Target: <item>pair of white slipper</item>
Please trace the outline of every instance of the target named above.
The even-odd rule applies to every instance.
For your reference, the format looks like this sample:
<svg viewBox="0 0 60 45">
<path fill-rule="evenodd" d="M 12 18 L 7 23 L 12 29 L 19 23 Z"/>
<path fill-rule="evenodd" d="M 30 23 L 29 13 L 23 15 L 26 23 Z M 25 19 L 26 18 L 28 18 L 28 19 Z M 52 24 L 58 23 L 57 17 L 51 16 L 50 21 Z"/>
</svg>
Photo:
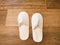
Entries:
<svg viewBox="0 0 60 45">
<path fill-rule="evenodd" d="M 32 24 L 32 32 L 33 40 L 36 42 L 41 42 L 43 37 L 43 17 L 40 15 L 42 14 L 37 13 L 33 14 L 31 21 L 32 20 L 31 22 Z M 24 12 L 20 12 L 18 16 L 18 20 L 19 30 L 19 36 L 21 40 L 27 40 L 29 36 L 29 17 L 27 13 L 23 11 Z"/>
</svg>

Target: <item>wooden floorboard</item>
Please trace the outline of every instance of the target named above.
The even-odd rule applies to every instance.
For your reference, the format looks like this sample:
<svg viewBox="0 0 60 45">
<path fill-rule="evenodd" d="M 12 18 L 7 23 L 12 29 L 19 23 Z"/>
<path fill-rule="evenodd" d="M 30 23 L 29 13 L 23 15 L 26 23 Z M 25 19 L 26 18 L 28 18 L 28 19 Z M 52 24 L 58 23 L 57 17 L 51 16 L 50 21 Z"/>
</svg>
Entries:
<svg viewBox="0 0 60 45">
<path fill-rule="evenodd" d="M 25 0 L 27 1 L 23 0 L 0 0 L 0 45 L 60 45 L 60 6 L 58 6 L 54 7 L 54 4 L 52 8 L 51 6 L 50 8 L 51 3 L 49 3 L 49 0 L 48 1 L 46 0 Z M 23 11 L 23 10 L 27 12 L 28 12 L 30 18 L 30 22 L 29 33 L 29 38 L 27 40 L 23 41 L 19 38 L 19 32 L 17 24 L 13 21 L 13 20 L 17 19 L 17 18 L 13 18 L 13 13 L 14 15 L 14 17 L 19 16 L 15 14 L 18 14 L 19 11 Z M 33 13 L 36 13 L 34 12 L 38 12 L 42 14 L 44 20 L 43 31 L 43 38 L 42 42 L 38 43 L 37 43 L 33 41 L 32 32 L 31 19 Z M 12 22 L 14 22 L 14 26 L 12 26 L 12 23 L 10 23 L 11 21 L 10 22 L 8 23 L 9 22 L 6 23 L 7 19 L 7 17 L 8 11 L 12 11 L 10 13 L 11 15 L 9 17 L 11 16 L 12 18 L 13 19 L 10 18 L 7 20 L 11 20 L 12 20 Z M 55 1 L 56 6 L 57 4 L 59 3 L 56 3 Z M 56 1 L 58 2 L 58 0 Z M 6 24 L 7 24 L 8 24 L 7 26 Z M 8 25 L 11 24 L 10 25 L 10 26 Z"/>
</svg>

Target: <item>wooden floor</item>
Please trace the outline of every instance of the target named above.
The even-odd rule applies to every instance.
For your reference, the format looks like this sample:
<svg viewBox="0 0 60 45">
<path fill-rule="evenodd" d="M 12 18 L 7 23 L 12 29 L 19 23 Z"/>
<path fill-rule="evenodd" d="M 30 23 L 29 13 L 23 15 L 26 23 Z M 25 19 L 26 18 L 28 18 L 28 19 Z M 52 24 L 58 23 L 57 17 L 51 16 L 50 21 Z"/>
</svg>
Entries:
<svg viewBox="0 0 60 45">
<path fill-rule="evenodd" d="M 23 0 L 0 0 L 0 45 L 60 45 L 60 6 L 59 5 L 60 3 L 56 3 L 60 1 L 56 0 L 58 1 L 52 0 L 54 1 L 43 0 L 25 0 L 27 1 Z M 30 35 L 28 39 L 29 40 L 24 41 L 20 40 L 19 36 L 19 32 L 17 24 L 12 20 L 14 20 L 18 18 L 13 18 L 19 15 L 14 15 L 15 14 L 20 11 L 24 11 L 28 12 L 30 19 L 30 23 L 31 21 L 31 17 L 33 13 L 38 12 L 42 14 L 44 21 L 43 30 L 43 34 L 44 34 L 42 42 L 38 43 L 34 42 L 32 38 L 32 31 L 31 22 L 30 25 L 30 34 L 28 35 Z M 8 16 L 7 16 L 10 10 L 11 12 L 12 10 L 12 13 L 10 12 L 11 15 L 12 19 L 10 18 L 7 20 Z M 52 5 L 51 7 L 52 2 L 54 2 L 53 5 L 53 7 Z M 7 21 L 10 20 L 9 23 Z M 12 18 L 13 15 L 15 16 L 13 17 Z M 11 24 L 15 23 L 14 24 L 14 25 Z M 50 2 L 51 2 L 51 3 L 47 3 Z"/>
</svg>

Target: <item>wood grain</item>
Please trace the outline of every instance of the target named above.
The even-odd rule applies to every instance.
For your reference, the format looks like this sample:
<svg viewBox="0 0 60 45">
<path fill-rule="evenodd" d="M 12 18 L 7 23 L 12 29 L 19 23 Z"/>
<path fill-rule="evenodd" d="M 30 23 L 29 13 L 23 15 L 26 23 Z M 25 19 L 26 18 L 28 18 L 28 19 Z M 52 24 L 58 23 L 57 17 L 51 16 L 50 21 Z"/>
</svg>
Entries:
<svg viewBox="0 0 60 45">
<path fill-rule="evenodd" d="M 12 0 L 14 1 L 10 0 L 0 0 L 0 45 L 60 45 L 60 9 L 54 8 L 53 9 L 49 8 L 47 10 L 47 4 L 46 6 L 47 2 L 46 4 L 45 0 L 30 0 L 32 1 L 28 0 L 24 1 L 26 0 Z M 18 18 L 12 18 L 14 19 L 9 18 L 9 20 L 11 20 L 15 23 L 14 24 L 14 26 L 11 25 L 13 24 L 9 23 L 7 24 L 10 24 L 10 26 L 6 25 L 7 23 L 6 23 L 7 19 L 7 17 L 8 11 L 12 11 L 9 13 L 12 14 L 8 17 L 13 16 L 15 17 L 19 15 L 17 15 L 20 11 L 25 11 L 29 14 L 30 20 L 30 26 L 29 30 L 30 32 L 28 40 L 23 41 L 21 40 L 20 40 L 19 36 L 19 32 L 17 24 L 15 22 L 15 20 L 14 22 L 13 19 L 14 20 Z M 42 42 L 38 43 L 34 42 L 32 36 L 32 31 L 31 22 L 31 18 L 34 12 L 35 13 L 38 12 L 42 14 L 44 20 L 43 33 L 44 34 Z M 16 15 L 14 15 L 15 13 Z M 14 11 L 14 14 L 13 13 Z"/>
<path fill-rule="evenodd" d="M 60 9 L 60 5 L 59 7 L 60 3 L 60 0 L 46 0 L 47 9 Z"/>
</svg>

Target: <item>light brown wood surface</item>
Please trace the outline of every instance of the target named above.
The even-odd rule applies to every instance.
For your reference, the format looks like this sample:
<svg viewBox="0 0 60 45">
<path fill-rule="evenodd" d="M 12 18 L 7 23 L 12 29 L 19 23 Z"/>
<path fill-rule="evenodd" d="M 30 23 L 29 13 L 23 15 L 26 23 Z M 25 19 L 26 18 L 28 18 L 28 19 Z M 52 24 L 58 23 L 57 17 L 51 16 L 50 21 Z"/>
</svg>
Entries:
<svg viewBox="0 0 60 45">
<path fill-rule="evenodd" d="M 60 8 L 57 7 L 60 7 L 60 6 L 56 6 L 59 4 L 57 3 L 56 2 L 56 0 L 55 3 L 52 4 L 54 5 L 51 7 L 51 3 L 47 3 L 50 1 L 44 0 L 0 0 L 0 45 L 60 45 Z M 34 12 L 35 13 L 38 12 L 42 14 L 44 20 L 43 31 L 43 38 L 42 42 L 38 43 L 34 42 L 32 38 L 32 31 L 31 22 L 31 18 Z M 23 41 L 21 40 L 20 40 L 19 36 L 19 32 L 18 27 L 16 21 L 17 23 L 17 19 L 18 13 L 21 11 L 26 11 L 29 15 L 30 19 L 29 17 L 30 21 L 30 29 L 29 30 L 30 32 L 28 40 Z M 58 2 L 60 2 L 58 0 L 57 1 Z M 52 2 L 51 0 L 50 2 Z M 53 4 L 57 4 L 55 5 Z M 8 18 L 9 17 L 11 18 Z M 52 1 L 55 2 L 53 1 L 55 0 Z"/>
</svg>

